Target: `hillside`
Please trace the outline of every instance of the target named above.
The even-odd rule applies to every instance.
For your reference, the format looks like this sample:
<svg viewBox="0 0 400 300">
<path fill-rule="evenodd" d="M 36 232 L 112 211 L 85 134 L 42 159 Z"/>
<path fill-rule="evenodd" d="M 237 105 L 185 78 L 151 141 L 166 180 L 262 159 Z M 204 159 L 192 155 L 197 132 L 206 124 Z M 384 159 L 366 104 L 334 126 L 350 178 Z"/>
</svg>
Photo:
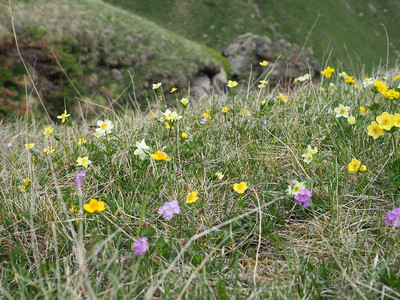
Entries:
<svg viewBox="0 0 400 300">
<path fill-rule="evenodd" d="M 400 20 L 397 15 L 400 10 L 400 2 L 396 0 L 381 1 L 377 0 L 342 0 L 338 1 L 298 0 L 267 1 L 259 0 L 222 0 L 218 1 L 200 0 L 139 0 L 135 1 L 125 0 L 105 0 L 108 2 L 127 9 L 187 38 L 207 45 L 221 51 L 238 35 L 250 32 L 260 35 L 264 34 L 277 39 L 283 37 L 291 42 L 313 48 L 315 54 L 321 65 L 326 62 L 331 51 L 330 64 L 344 64 L 346 68 L 351 68 L 354 72 L 360 70 L 363 63 L 368 71 L 382 63 L 386 63 L 386 36 L 385 31 L 381 23 L 386 26 L 390 41 L 390 63 L 393 64 L 400 55 L 400 38 L 397 33 L 400 26 Z M 308 35 L 315 22 L 315 26 L 309 36 Z"/>
<path fill-rule="evenodd" d="M 136 89 L 137 97 L 143 99 L 147 97 L 142 92 L 154 83 L 161 82 L 166 91 L 174 86 L 179 89 L 187 86 L 188 81 L 192 80 L 196 73 L 202 69 L 218 70 L 226 62 L 218 53 L 211 49 L 173 33 L 139 16 L 98 0 L 62 0 L 58 1 L 42 0 L 33 1 L 11 1 L 15 17 L 15 24 L 22 54 L 39 83 L 38 87 L 47 105 L 56 103 L 60 106 L 64 106 L 64 102 L 76 102 L 76 97 L 87 98 L 85 103 L 93 102 L 107 106 L 111 100 L 116 98 L 133 82 Z M 1 0 L 0 5 L 0 29 L 3 34 L 0 50 L 1 66 L 4 70 L 0 77 L 0 85 L 8 89 L 9 99 L 0 98 L 7 104 L 3 111 L 18 110 L 24 111 L 24 107 L 15 107 L 15 102 L 20 101 L 25 96 L 23 77 L 25 71 L 19 59 L 11 33 L 12 29 L 8 1 Z M 119 104 L 124 104 L 131 101 L 127 97 Z"/>
</svg>

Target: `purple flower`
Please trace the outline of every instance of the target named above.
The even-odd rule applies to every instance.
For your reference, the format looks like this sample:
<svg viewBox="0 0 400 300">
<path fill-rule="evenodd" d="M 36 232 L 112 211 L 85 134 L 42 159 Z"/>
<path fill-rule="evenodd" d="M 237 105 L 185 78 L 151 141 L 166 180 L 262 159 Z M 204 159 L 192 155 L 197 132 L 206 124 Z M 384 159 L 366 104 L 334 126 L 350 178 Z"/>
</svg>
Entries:
<svg viewBox="0 0 400 300">
<path fill-rule="evenodd" d="M 294 197 L 297 203 L 297 204 L 302 205 L 303 208 L 306 207 L 310 206 L 310 204 L 309 202 L 312 195 L 312 194 L 311 190 L 305 189 L 301 189 Z"/>
<path fill-rule="evenodd" d="M 388 212 L 387 216 L 386 216 L 384 221 L 387 226 L 392 226 L 399 227 L 400 225 L 400 208 L 396 208 Z"/>
<path fill-rule="evenodd" d="M 134 251 L 135 255 L 140 256 L 144 255 L 149 248 L 148 240 L 147 237 L 142 237 L 135 241 L 132 247 L 133 251 Z"/>
<path fill-rule="evenodd" d="M 265 118 L 263 121 L 263 125 L 267 125 L 268 122 Z"/>
<path fill-rule="evenodd" d="M 77 172 L 75 183 L 76 187 L 81 187 L 83 179 L 86 174 L 87 170 L 84 170 L 82 171 L 78 173 Z"/>
<path fill-rule="evenodd" d="M 207 122 L 207 118 L 202 118 L 200 122 L 200 124 L 205 124 Z"/>
<path fill-rule="evenodd" d="M 171 220 L 174 215 L 176 214 L 176 215 L 180 213 L 180 207 L 177 200 L 175 200 L 173 201 L 164 203 L 164 205 L 163 206 L 159 208 L 158 213 L 162 215 L 167 221 Z"/>
</svg>

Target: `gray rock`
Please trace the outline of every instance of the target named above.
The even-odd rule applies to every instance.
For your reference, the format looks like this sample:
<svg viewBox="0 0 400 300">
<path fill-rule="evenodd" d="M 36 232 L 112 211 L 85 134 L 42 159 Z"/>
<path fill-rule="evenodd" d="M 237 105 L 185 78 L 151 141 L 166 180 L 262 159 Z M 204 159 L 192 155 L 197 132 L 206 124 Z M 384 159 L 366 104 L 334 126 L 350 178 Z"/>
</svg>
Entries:
<svg viewBox="0 0 400 300">
<path fill-rule="evenodd" d="M 206 74 L 203 73 L 199 73 L 192 81 L 191 86 L 195 86 L 202 87 L 208 94 L 211 90 L 211 81 L 210 77 Z"/>
<path fill-rule="evenodd" d="M 245 76 L 249 76 L 251 69 L 253 73 L 254 83 L 257 84 L 259 80 L 264 78 L 269 71 L 270 73 L 270 83 L 274 85 L 281 83 L 287 85 L 292 83 L 293 79 L 307 73 L 311 75 L 313 79 L 317 78 L 320 74 L 320 69 L 319 65 L 312 55 L 312 49 L 303 48 L 298 45 L 290 43 L 283 39 L 276 42 L 265 36 L 262 37 L 249 33 L 238 37 L 227 47 L 223 50 L 222 54 L 227 58 L 231 65 L 234 77 Z M 265 60 L 269 62 L 267 67 L 260 66 L 259 62 Z"/>
</svg>

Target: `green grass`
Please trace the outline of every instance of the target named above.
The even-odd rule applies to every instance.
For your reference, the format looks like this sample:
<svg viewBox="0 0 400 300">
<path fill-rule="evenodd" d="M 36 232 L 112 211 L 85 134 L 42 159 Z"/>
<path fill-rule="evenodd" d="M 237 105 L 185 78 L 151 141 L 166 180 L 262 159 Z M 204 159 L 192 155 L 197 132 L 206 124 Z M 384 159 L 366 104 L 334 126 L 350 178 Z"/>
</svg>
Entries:
<svg viewBox="0 0 400 300">
<path fill-rule="evenodd" d="M 235 38 L 240 34 L 250 32 L 261 35 L 265 35 L 278 39 L 283 37 L 294 43 L 314 49 L 316 59 L 323 65 L 328 59 L 331 52 L 330 63 L 342 62 L 346 69 L 351 68 L 354 73 L 361 70 L 364 64 L 369 71 L 386 63 L 386 39 L 385 30 L 381 24 L 385 25 L 388 31 L 390 42 L 390 65 L 394 64 L 399 55 L 400 41 L 396 33 L 400 23 L 397 13 L 400 8 L 400 3 L 395 0 L 380 1 L 372 0 L 367 3 L 361 0 L 347 1 L 292 0 L 276 1 L 264 1 L 260 0 L 246 1 L 237 0 L 205 1 L 186 0 L 174 1 L 141 0 L 137 1 L 121 0 L 105 0 L 111 3 L 144 17 L 189 39 L 200 42 L 221 51 Z M 316 26 L 310 31 L 317 19 Z M 252 4 L 258 5 L 256 10 Z"/>
<path fill-rule="evenodd" d="M 399 101 L 388 101 L 380 95 L 374 97 L 371 90 L 344 85 L 335 72 L 333 77 L 315 85 L 307 83 L 289 92 L 287 104 L 277 100 L 278 91 L 245 90 L 240 84 L 231 96 L 215 95 L 201 102 L 190 101 L 186 110 L 178 101 L 168 104 L 169 108 L 176 109 L 183 118 L 175 123 L 173 130 L 167 129 L 163 121 L 151 118 L 153 112 L 159 119 L 164 108 L 151 93 L 150 110 L 118 112 L 106 110 L 92 121 L 73 113 L 65 124 L 41 118 L 28 121 L 22 118 L 1 125 L 2 148 L 0 182 L 0 296 L 20 299 L 45 298 L 75 299 L 79 298 L 116 299 L 151 298 L 170 299 L 222 299 L 241 298 L 265 299 L 332 298 L 371 299 L 385 296 L 389 299 L 399 298 L 399 230 L 384 225 L 384 218 L 389 210 L 400 206 L 398 173 L 399 161 L 395 157 L 389 132 L 376 140 L 367 135 L 366 126 L 384 111 L 399 113 Z M 284 192 L 293 180 L 304 181 L 313 194 L 310 208 L 303 208 Z M 161 148 L 173 160 L 157 161 L 149 157 L 142 161 L 134 154 L 136 142 L 143 139 L 151 147 L 150 154 Z M 69 213 L 70 205 L 76 205 L 79 209 L 93 197 L 106 203 L 107 209 L 100 213 Z M 179 200 L 181 213 L 168 222 L 159 216 L 158 207 L 171 200 Z M 115 127 L 112 133 L 99 139 L 93 136 L 96 119 L 111 119 Z M 74 186 L 75 175 L 83 168 L 78 166 L 75 159 L 87 155 L 91 161 L 81 189 Z M 348 105 L 357 120 L 355 125 L 349 125 L 344 118 L 336 119 L 333 109 L 340 104 Z M 149 238 L 150 250 L 142 257 L 136 257 L 131 248 L 135 240 L 143 235 Z M 348 174 L 347 165 L 355 157 L 368 167 L 367 173 Z M 305 164 L 301 156 L 309 144 L 319 148 L 311 164 Z M 243 195 L 232 190 L 233 184 L 246 181 L 249 187 Z M 188 192 L 198 190 L 199 201 L 189 204 L 185 203 Z M 55 130 L 47 139 L 41 131 L 50 124 Z M 17 189 L 28 176 L 32 181 L 22 193 Z M 199 122 L 209 108 L 212 118 L 203 125 Z M 50 145 L 57 150 L 51 155 L 45 155 L 41 150 Z M 370 109 L 366 117 L 359 114 L 359 105 Z M 35 147 L 28 152 L 23 145 L 35 142 Z M 225 177 L 219 181 L 214 174 L 220 170 Z M 82 137 L 88 141 L 80 147 L 76 141 Z M 244 108 L 252 112 L 250 116 L 239 113 Z M 225 116 L 221 111 L 223 106 L 230 108 Z M 328 88 L 331 82 L 338 84 L 336 89 Z M 180 138 L 183 131 L 188 133 L 188 139 Z M 14 144 L 11 150 L 5 149 L 8 142 Z M 397 144 L 399 139 L 398 131 L 394 132 Z M 267 105 L 260 109 L 263 100 Z M 388 84 L 393 84 L 389 75 Z"/>
</svg>

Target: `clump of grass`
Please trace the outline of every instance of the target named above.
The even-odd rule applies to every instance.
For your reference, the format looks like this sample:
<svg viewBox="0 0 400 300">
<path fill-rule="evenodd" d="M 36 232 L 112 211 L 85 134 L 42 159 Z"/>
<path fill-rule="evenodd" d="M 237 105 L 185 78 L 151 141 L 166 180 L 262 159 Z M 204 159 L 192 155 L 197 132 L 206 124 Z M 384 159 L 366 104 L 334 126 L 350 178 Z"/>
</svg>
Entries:
<svg viewBox="0 0 400 300">
<path fill-rule="evenodd" d="M 353 298 L 399 297 L 398 278 L 399 231 L 384 224 L 387 211 L 399 206 L 399 186 L 393 175 L 399 162 L 394 157 L 392 140 L 385 135 L 375 140 L 368 136 L 366 128 L 375 117 L 385 111 L 400 112 L 397 100 L 388 100 L 366 87 L 355 77 L 358 88 L 339 79 L 335 72 L 321 83 L 304 82 L 282 97 L 280 90 L 246 90 L 237 84 L 232 95 L 215 95 L 201 102 L 191 101 L 184 107 L 177 96 L 176 103 L 168 104 L 159 101 L 162 86 L 155 90 L 149 110 L 118 112 L 109 109 L 99 116 L 97 125 L 81 116 L 61 111 L 57 124 L 44 119 L 27 120 L 20 118 L 2 125 L 1 137 L 3 141 L 1 181 L 0 292 L 4 297 L 37 298 L 164 298 L 312 298 L 316 297 Z M 311 205 L 305 208 L 285 192 L 295 179 L 312 191 Z M 349 111 L 357 120 L 352 126 L 345 118 L 335 118 L 334 109 L 340 104 L 350 107 Z M 348 173 L 348 165 L 353 157 L 367 166 L 367 172 Z M 318 148 L 310 165 L 301 158 L 309 144 Z M 165 216 L 165 202 L 181 207 L 169 220 Z M 143 237 L 148 238 L 149 250 L 143 254 L 136 242 Z M 360 105 L 369 109 L 366 115 L 359 113 Z M 85 208 L 92 198 L 97 200 L 89 210 Z M 56 151 L 45 154 L 42 149 L 49 147 Z M 29 151 L 24 144 L 35 143 Z M 396 144 L 399 131 L 394 131 Z M 97 201 L 105 203 L 105 210 Z"/>
</svg>

